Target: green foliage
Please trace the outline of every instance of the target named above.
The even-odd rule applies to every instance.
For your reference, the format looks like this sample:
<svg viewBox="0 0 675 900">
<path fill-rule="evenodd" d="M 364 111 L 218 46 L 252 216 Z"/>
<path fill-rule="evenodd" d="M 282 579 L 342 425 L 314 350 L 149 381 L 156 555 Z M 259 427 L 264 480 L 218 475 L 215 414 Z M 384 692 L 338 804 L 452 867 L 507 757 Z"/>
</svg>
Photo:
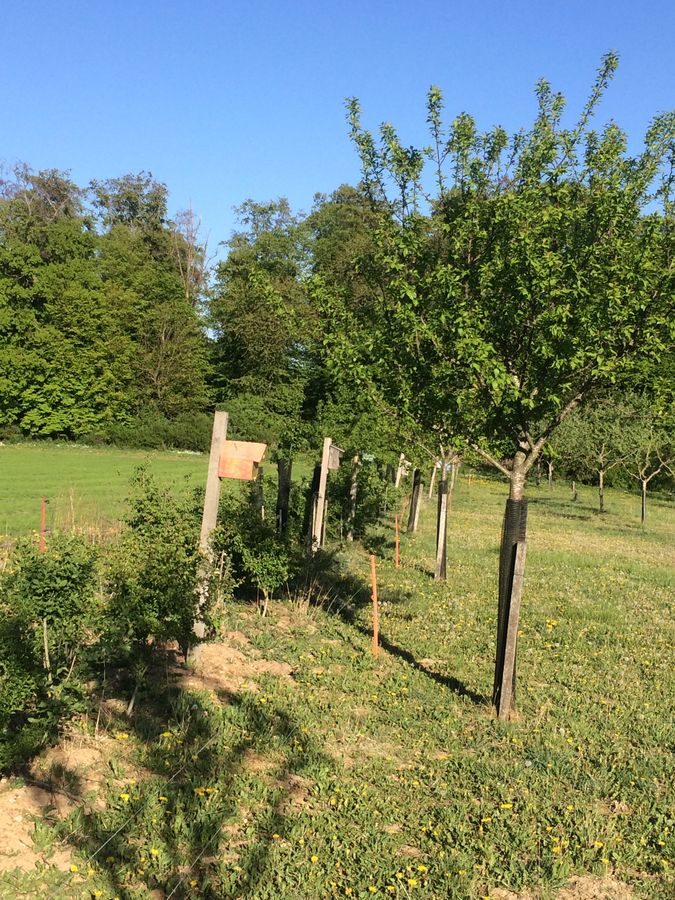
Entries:
<svg viewBox="0 0 675 900">
<path fill-rule="evenodd" d="M 128 422 L 147 406 L 169 419 L 204 408 L 208 401 L 205 383 L 207 371 L 206 341 L 198 306 L 204 285 L 195 274 L 202 254 L 194 229 L 187 228 L 185 217 L 177 223 L 165 222 L 166 188 L 141 174 L 94 185 L 94 211 L 86 207 L 87 194 L 56 170 L 34 173 L 26 167 L 16 167 L 14 179 L 2 183 L 0 198 L 0 339 L 5 349 L 0 365 L 0 427 L 18 427 L 24 435 L 77 438 Z M 95 230 L 96 213 L 100 213 L 101 233 Z"/>
<path fill-rule="evenodd" d="M 380 290 L 370 304 L 351 304 L 323 278 L 314 279 L 314 296 L 333 323 L 327 342 L 334 369 L 436 435 L 446 445 L 459 435 L 485 448 L 496 462 L 507 448 L 519 486 L 555 427 L 583 398 L 634 372 L 641 362 L 660 359 L 672 338 L 672 180 L 669 176 L 675 130 L 675 113 L 658 115 L 645 135 L 645 150 L 635 158 L 627 156 L 625 135 L 612 123 L 600 135 L 588 124 L 617 65 L 612 53 L 604 59 L 588 103 L 572 129 L 560 124 L 565 100 L 543 81 L 537 86 L 538 114 L 530 128 L 508 139 L 501 127 L 481 135 L 472 118 L 462 113 L 446 128 L 443 124 L 441 92 L 434 88 L 427 97 L 431 149 L 404 149 L 391 125 L 383 125 L 378 139 L 361 126 L 359 102 L 351 101 L 348 110 L 352 137 L 362 162 L 364 186 L 379 217 L 371 265 L 378 274 Z M 428 185 L 422 170 L 425 156 L 432 162 L 437 191 L 427 204 Z"/>
<path fill-rule="evenodd" d="M 198 549 L 199 509 L 193 497 L 177 499 L 165 488 L 161 487 L 145 468 L 140 468 L 134 480 L 127 526 L 113 552 L 108 579 L 111 598 L 109 603 L 107 633 L 114 647 L 123 649 L 134 657 L 142 657 L 148 652 L 149 642 L 177 641 L 184 650 L 190 642 L 199 602 L 198 588 L 202 559 Z"/>
<path fill-rule="evenodd" d="M 298 542 L 299 535 L 294 525 L 300 517 L 294 509 L 291 513 L 289 527 L 285 534 L 278 534 L 274 517 L 275 501 L 272 485 L 264 491 L 261 502 L 258 483 L 254 482 L 242 496 L 227 495 L 221 498 L 218 527 L 214 535 L 213 543 L 215 554 L 223 553 L 232 562 L 233 576 L 245 595 L 250 595 L 251 588 L 256 596 L 262 591 L 265 612 L 269 598 L 291 578 L 303 565 L 303 549 Z M 291 496 L 297 506 L 298 492 Z M 265 510 L 265 519 L 261 515 L 261 505 Z"/>
<path fill-rule="evenodd" d="M 350 493 L 352 482 L 352 460 L 344 457 L 339 470 L 332 472 L 328 481 L 328 527 L 333 535 L 337 535 L 341 526 L 343 535 L 351 525 L 355 536 L 364 538 L 368 528 L 376 524 L 382 511 L 388 504 L 390 508 L 395 508 L 400 496 L 395 497 L 396 492 L 393 485 L 386 481 L 375 460 L 368 459 L 359 463 L 356 474 L 357 486 L 353 521 L 351 517 L 351 500 Z"/>
<path fill-rule="evenodd" d="M 97 555 L 82 539 L 53 536 L 44 555 L 39 553 L 34 541 L 20 543 L 16 549 L 1 582 L 0 613 L 0 769 L 22 762 L 53 736 L 62 721 L 82 706 L 85 679 L 95 661 L 101 637 L 102 603 L 97 587 L 98 575 Z"/>
</svg>

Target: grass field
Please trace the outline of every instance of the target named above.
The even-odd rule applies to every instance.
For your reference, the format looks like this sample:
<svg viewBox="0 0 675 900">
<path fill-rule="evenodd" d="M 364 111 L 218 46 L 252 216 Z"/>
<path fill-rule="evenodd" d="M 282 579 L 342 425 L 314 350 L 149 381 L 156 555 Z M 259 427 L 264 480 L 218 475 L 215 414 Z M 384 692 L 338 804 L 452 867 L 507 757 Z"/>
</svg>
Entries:
<svg viewBox="0 0 675 900">
<path fill-rule="evenodd" d="M 449 522 L 448 581 L 442 586 L 432 581 L 434 509 L 425 505 L 419 535 L 402 537 L 402 567 L 395 569 L 390 522 L 375 531 L 368 543 L 378 554 L 383 648 L 377 661 L 371 651 L 367 549 L 358 544 L 336 550 L 334 565 L 308 582 L 306 598 L 275 602 L 266 620 L 239 602 L 227 608 L 223 644 L 208 647 L 191 672 L 168 662 L 150 681 L 133 719 L 127 720 L 112 699 L 74 725 L 67 744 L 77 751 L 56 766 L 43 759 L 43 775 L 67 783 L 74 805 L 65 820 L 35 825 L 34 842 L 47 852 L 70 852 L 70 866 L 0 875 L 0 896 L 264 898 L 371 897 L 506 898 L 505 889 L 535 898 L 551 898 L 572 875 L 592 876 L 599 892 L 565 896 L 673 898 L 675 865 L 673 621 L 675 520 L 667 502 L 653 502 L 643 529 L 637 496 L 608 491 L 606 515 L 596 514 L 596 494 L 588 487 L 573 504 L 566 489 L 530 489 L 530 532 L 518 662 L 518 718 L 507 725 L 496 720 L 489 705 L 493 670 L 498 545 L 505 486 L 496 482 L 461 478 Z M 76 765 L 77 752 L 86 752 L 88 779 Z"/>
<path fill-rule="evenodd" d="M 206 482 L 207 455 L 171 452 L 164 453 L 103 448 L 97 449 L 65 444 L 21 444 L 0 446 L 0 530 L 11 539 L 39 529 L 41 496 L 48 497 L 47 527 L 62 530 L 77 527 L 105 531 L 117 525 L 123 513 L 131 477 L 138 466 L 147 463 L 160 481 L 177 487 L 200 486 Z"/>
</svg>

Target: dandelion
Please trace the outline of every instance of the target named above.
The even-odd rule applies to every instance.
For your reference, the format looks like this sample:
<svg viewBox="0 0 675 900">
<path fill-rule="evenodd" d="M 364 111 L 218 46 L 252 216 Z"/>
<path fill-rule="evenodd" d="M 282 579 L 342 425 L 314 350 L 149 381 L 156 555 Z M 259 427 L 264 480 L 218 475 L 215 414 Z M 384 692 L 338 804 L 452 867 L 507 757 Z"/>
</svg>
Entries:
<svg viewBox="0 0 675 900">
<path fill-rule="evenodd" d="M 70 872 L 75 873 L 78 871 L 78 866 L 74 864 L 70 866 Z"/>
<path fill-rule="evenodd" d="M 121 732 L 119 731 L 115 733 L 115 739 L 121 741 L 125 741 L 129 739 L 129 734 L 126 732 Z"/>
<path fill-rule="evenodd" d="M 368 888 L 368 891 L 371 893 L 376 893 L 377 891 L 377 890 L 376 886 L 372 885 L 371 884 Z"/>
<path fill-rule="evenodd" d="M 413 887 L 417 886 L 418 882 L 417 879 L 413 878 L 409 878 L 407 881 L 409 887 Z"/>
<path fill-rule="evenodd" d="M 513 804 L 511 803 L 501 803 L 499 808 L 503 809 L 508 810 L 513 808 Z"/>
<path fill-rule="evenodd" d="M 559 852 L 560 854 L 562 849 L 560 845 L 556 845 L 552 847 L 552 852 L 558 854 Z"/>
<path fill-rule="evenodd" d="M 119 798 L 125 803 L 127 803 L 128 802 L 130 798 L 130 794 L 125 792 L 119 794 Z"/>
<path fill-rule="evenodd" d="M 309 858 L 312 863 L 316 863 L 318 861 L 318 857 L 317 855 L 313 855 Z"/>
<path fill-rule="evenodd" d="M 157 848 L 153 847 L 150 851 L 151 856 L 156 857 L 158 856 L 160 851 Z"/>
<path fill-rule="evenodd" d="M 426 865 L 422 864 L 418 864 L 417 866 L 417 870 L 422 873 L 426 873 L 428 871 L 428 867 Z"/>
<path fill-rule="evenodd" d="M 594 842 L 594 847 L 597 849 L 599 849 L 603 847 L 604 846 L 603 842 L 597 840 L 595 841 Z"/>
<path fill-rule="evenodd" d="M 158 798 L 160 802 L 164 803 L 168 802 L 168 797 L 164 796 L 165 795 L 160 795 Z"/>
<path fill-rule="evenodd" d="M 278 833 L 274 833 L 272 836 L 272 839 L 275 840 L 279 840 L 281 837 Z"/>
</svg>

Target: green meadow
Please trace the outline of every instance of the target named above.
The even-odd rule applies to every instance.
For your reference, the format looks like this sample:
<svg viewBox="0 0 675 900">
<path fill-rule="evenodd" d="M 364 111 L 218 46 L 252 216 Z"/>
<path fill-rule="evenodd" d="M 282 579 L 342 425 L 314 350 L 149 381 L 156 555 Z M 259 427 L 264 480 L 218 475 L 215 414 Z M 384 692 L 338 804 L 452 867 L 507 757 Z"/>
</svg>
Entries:
<svg viewBox="0 0 675 900">
<path fill-rule="evenodd" d="M 0 446 L 0 529 L 6 537 L 15 538 L 39 529 L 41 497 L 48 497 L 47 528 L 61 530 L 76 528 L 103 532 L 116 528 L 123 514 L 130 481 L 135 470 L 142 465 L 149 465 L 157 479 L 180 490 L 203 485 L 206 478 L 207 456 L 202 454 L 170 452 L 164 453 L 106 448 L 100 449 L 68 444 L 12 444 Z"/>
<path fill-rule="evenodd" d="M 325 897 L 552 898 L 574 876 L 585 876 L 598 892 L 564 895 L 671 898 L 675 889 L 674 744 L 673 618 L 675 525 L 672 504 L 654 499 L 642 528 L 638 495 L 609 491 L 606 515 L 599 516 L 595 491 L 584 487 L 574 503 L 566 486 L 531 488 L 527 572 L 519 636 L 517 715 L 509 724 L 497 721 L 490 706 L 494 657 L 498 544 L 505 484 L 464 476 L 459 479 L 449 519 L 448 583 L 433 583 L 435 504 L 425 502 L 419 534 L 401 537 L 401 567 L 395 568 L 393 524 L 389 517 L 361 544 L 331 544 L 323 561 L 294 594 L 275 601 L 264 619 L 243 601 L 226 606 L 221 638 L 188 668 L 172 663 L 149 676 L 132 719 L 107 700 L 72 724 L 66 742 L 96 756 L 99 782 L 94 792 L 75 764 L 51 768 L 45 759 L 41 777 L 65 781 L 74 800 L 66 817 L 36 822 L 34 840 L 45 853 L 45 866 L 31 873 L 18 870 L 0 875 L 0 896 L 114 897 L 315 898 Z M 123 492 L 96 451 L 58 458 L 92 465 L 92 482 L 120 504 Z M 379 657 L 372 652 L 369 552 L 377 553 L 381 628 Z M 197 476 L 205 460 L 159 455 L 153 461 L 167 477 Z M 71 866 L 58 868 L 48 860 L 54 852 L 70 852 Z M 132 454 L 110 454 L 120 471 L 135 462 Z M 67 498 L 68 478 L 60 478 L 62 496 Z"/>
</svg>

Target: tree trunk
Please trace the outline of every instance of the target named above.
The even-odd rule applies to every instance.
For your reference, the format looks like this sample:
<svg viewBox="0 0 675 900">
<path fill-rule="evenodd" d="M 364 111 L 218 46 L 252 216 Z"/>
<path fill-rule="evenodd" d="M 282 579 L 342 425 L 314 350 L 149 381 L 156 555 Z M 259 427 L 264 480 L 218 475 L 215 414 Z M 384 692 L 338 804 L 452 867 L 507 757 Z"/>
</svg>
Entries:
<svg viewBox="0 0 675 900">
<path fill-rule="evenodd" d="M 536 484 L 538 488 L 541 484 L 541 459 L 537 459 L 536 470 Z"/>
<path fill-rule="evenodd" d="M 604 514 L 604 470 L 602 467 L 599 471 L 599 512 Z"/>
<path fill-rule="evenodd" d="M 445 467 L 445 462 L 443 462 L 441 476 L 439 480 L 438 499 L 437 530 L 435 580 L 445 580 L 447 575 L 447 516 L 448 488 L 447 473 Z"/>
<path fill-rule="evenodd" d="M 553 464 L 550 462 L 548 462 L 548 490 L 551 494 L 553 487 Z"/>
<path fill-rule="evenodd" d="M 413 484 L 407 526 L 407 531 L 413 533 L 417 531 L 421 499 L 422 484 L 421 483 L 421 473 L 420 469 L 416 468 L 413 475 Z"/>
<path fill-rule="evenodd" d="M 647 491 L 647 487 L 648 483 L 646 479 L 642 478 L 641 481 L 641 523 L 644 524 L 646 519 L 646 511 Z"/>
<path fill-rule="evenodd" d="M 280 533 L 284 533 L 287 528 L 289 511 L 291 483 L 292 460 L 279 458 L 277 461 L 278 477 L 277 508 L 276 507 L 277 530 Z"/>
<path fill-rule="evenodd" d="M 352 542 L 354 539 L 354 525 L 356 513 L 356 505 L 358 486 L 358 474 L 360 466 L 360 457 L 357 453 L 352 460 L 350 479 L 349 498 L 349 513 L 346 540 Z"/>
</svg>

